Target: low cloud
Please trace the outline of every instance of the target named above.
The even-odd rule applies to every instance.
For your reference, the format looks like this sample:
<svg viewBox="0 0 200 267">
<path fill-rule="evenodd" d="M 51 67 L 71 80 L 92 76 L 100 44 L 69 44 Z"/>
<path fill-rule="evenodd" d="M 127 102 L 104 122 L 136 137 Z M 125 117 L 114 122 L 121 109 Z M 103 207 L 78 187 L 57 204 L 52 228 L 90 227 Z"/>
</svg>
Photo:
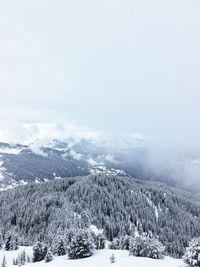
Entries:
<svg viewBox="0 0 200 267">
<path fill-rule="evenodd" d="M 0 15 L 1 20 L 0 35 L 0 141 L 28 143 L 39 137 L 65 138 L 69 136 L 77 138 L 103 138 L 118 142 L 125 139 L 128 145 L 141 143 L 144 138 L 149 147 L 149 165 L 159 173 L 166 176 L 170 175 L 189 184 L 199 180 L 198 156 L 185 157 L 189 160 L 180 159 L 180 152 L 184 149 L 188 151 L 194 151 L 200 147 L 200 126 L 199 122 L 200 112 L 199 100 L 200 96 L 200 55 L 199 51 L 200 43 L 200 18 L 199 14 L 200 8 L 199 0 L 188 1 L 170 0 L 163 2 L 159 0 L 123 1 L 90 1 L 66 1 L 58 0 L 56 4 L 51 0 L 22 0 L 13 2 L 11 6 L 7 0 L 1 4 Z"/>
</svg>

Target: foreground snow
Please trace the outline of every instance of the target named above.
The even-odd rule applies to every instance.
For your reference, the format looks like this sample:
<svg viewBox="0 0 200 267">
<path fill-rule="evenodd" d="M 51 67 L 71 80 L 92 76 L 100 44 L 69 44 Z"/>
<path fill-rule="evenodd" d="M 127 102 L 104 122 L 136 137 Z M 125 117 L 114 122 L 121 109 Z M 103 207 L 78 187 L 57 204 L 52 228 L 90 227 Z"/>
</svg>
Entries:
<svg viewBox="0 0 200 267">
<path fill-rule="evenodd" d="M 28 264 L 24 266 L 33 267 L 77 267 L 81 266 L 82 267 L 104 267 L 108 266 L 119 267 L 173 267 L 180 267 L 184 266 L 183 261 L 179 260 L 168 257 L 166 257 L 162 260 L 157 260 L 146 258 L 142 258 L 129 256 L 127 251 L 115 250 L 103 250 L 99 251 L 95 251 L 94 255 L 88 258 L 77 260 L 68 260 L 67 256 L 55 257 L 53 261 L 49 263 L 44 263 L 44 261 L 35 263 Z M 28 254 L 31 254 L 32 250 L 30 247 L 22 247 L 17 251 L 4 251 L 0 250 L 0 264 L 3 258 L 3 255 L 5 255 L 9 267 L 13 266 L 12 263 L 13 257 L 17 257 L 19 251 L 26 250 Z M 114 256 L 115 254 L 116 262 L 111 264 L 109 259 L 113 252 Z"/>
</svg>

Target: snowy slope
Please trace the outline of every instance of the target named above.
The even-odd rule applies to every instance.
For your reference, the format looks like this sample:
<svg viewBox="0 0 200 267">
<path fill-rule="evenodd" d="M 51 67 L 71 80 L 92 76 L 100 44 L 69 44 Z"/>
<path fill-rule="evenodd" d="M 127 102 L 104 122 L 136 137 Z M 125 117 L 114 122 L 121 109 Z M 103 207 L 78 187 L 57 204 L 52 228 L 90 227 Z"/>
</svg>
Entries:
<svg viewBox="0 0 200 267">
<path fill-rule="evenodd" d="M 1 265 L 4 256 L 5 254 L 7 265 L 6 267 L 14 266 L 13 265 L 13 258 L 17 258 L 18 254 L 25 250 L 27 255 L 32 255 L 32 247 L 19 247 L 19 249 L 15 251 L 5 251 L 2 249 L 0 249 L 0 263 Z"/>
<path fill-rule="evenodd" d="M 184 266 L 182 260 L 179 260 L 168 257 L 166 257 L 162 260 L 157 260 L 146 258 L 141 258 L 137 257 L 129 256 L 127 251 L 115 250 L 100 250 L 95 252 L 93 256 L 88 258 L 77 260 L 68 260 L 67 256 L 55 257 L 53 261 L 49 263 L 44 263 L 44 261 L 41 262 L 28 264 L 27 266 L 32 267 L 66 267 L 64 266 L 73 267 L 100 267 L 104 266 L 104 267 L 108 266 L 119 267 L 171 267 L 177 267 Z M 13 257 L 16 257 L 19 251 L 15 251 L 7 252 L 0 250 L 0 256 L 1 262 L 3 258 L 3 255 L 5 255 L 9 267 L 13 266 L 12 261 Z M 109 259 L 113 252 L 114 256 L 115 254 L 116 262 L 111 264 Z M 29 254 L 31 251 L 31 247 L 26 247 L 28 248 L 20 247 L 21 252 L 24 248 Z"/>
</svg>

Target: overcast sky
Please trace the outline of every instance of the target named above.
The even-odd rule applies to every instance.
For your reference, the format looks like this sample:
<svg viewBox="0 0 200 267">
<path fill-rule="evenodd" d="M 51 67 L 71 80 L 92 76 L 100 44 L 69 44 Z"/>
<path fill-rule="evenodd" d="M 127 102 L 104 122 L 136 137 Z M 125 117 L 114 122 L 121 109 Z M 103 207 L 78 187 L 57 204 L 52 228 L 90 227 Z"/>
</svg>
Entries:
<svg viewBox="0 0 200 267">
<path fill-rule="evenodd" d="M 17 141 L 26 142 L 32 137 L 38 134 L 64 136 L 68 134 L 75 134 L 91 136 L 103 133 L 115 136 L 126 135 L 141 136 L 159 144 L 169 144 L 181 146 L 200 146 L 200 0 L 129 0 L 103 0 L 99 1 L 89 0 L 72 1 L 66 0 L 16 0 L 6 1 L 0 0 L 0 140 L 5 141 Z"/>
</svg>

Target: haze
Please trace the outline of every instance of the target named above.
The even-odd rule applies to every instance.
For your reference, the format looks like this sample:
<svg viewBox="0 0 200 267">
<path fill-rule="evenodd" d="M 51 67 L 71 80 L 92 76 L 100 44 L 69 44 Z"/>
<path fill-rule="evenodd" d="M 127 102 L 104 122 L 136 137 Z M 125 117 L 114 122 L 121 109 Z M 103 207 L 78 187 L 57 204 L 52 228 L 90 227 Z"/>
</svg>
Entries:
<svg viewBox="0 0 200 267">
<path fill-rule="evenodd" d="M 29 0 L 12 1 L 0 1 L 0 91 L 1 95 L 0 118 L 1 122 L 0 137 L 1 141 L 18 142 L 27 143 L 32 138 L 38 135 L 53 135 L 58 137 L 73 133 L 90 137 L 99 135 L 140 137 L 159 146 L 172 147 L 200 147 L 200 126 L 199 122 L 200 110 L 199 100 L 200 96 L 200 15 L 200 2 L 196 0 L 171 0 L 163 1 L 155 0 L 127 1 L 109 0 L 95 1 Z"/>
</svg>

